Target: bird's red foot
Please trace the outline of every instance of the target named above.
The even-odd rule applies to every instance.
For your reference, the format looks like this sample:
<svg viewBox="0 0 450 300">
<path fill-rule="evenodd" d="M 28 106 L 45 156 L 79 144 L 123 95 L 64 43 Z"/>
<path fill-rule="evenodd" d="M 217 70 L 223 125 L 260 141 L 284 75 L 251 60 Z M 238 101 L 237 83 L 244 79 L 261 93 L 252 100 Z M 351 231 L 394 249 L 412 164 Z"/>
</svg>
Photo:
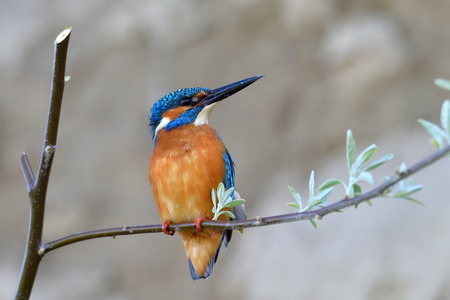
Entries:
<svg viewBox="0 0 450 300">
<path fill-rule="evenodd" d="M 199 233 L 205 230 L 203 228 L 202 226 L 202 222 L 206 220 L 211 220 L 207 217 L 201 217 L 197 219 L 196 219 L 194 223 L 196 227 L 197 233 Z"/>
<path fill-rule="evenodd" d="M 172 236 L 174 235 L 175 231 L 170 231 L 168 230 L 169 222 L 170 221 L 164 221 L 162 224 L 162 231 L 166 234 Z"/>
</svg>

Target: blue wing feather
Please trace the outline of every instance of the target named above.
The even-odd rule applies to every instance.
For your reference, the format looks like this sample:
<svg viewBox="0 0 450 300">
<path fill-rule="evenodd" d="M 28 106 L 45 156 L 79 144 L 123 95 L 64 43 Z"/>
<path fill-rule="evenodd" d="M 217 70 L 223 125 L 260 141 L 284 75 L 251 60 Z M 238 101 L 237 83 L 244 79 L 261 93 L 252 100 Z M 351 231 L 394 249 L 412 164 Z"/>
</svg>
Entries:
<svg viewBox="0 0 450 300">
<path fill-rule="evenodd" d="M 235 171 L 235 166 L 231 156 L 227 149 L 225 149 L 225 153 L 223 155 L 225 163 L 226 169 L 226 174 L 224 180 L 224 184 L 226 189 L 228 189 L 232 187 L 234 187 Z M 230 240 L 231 240 L 232 234 L 232 230 L 226 230 L 223 236 L 222 240 L 225 246 L 226 247 L 227 247 Z M 220 249 L 220 245 L 216 255 L 216 260 Z M 234 191 L 231 196 L 233 199 L 234 193 Z"/>
<path fill-rule="evenodd" d="M 225 150 L 225 152 L 223 155 L 226 168 L 226 174 L 224 180 L 224 184 L 226 189 L 228 189 L 232 187 L 234 187 L 235 171 L 234 167 L 234 163 L 228 150 Z"/>
</svg>

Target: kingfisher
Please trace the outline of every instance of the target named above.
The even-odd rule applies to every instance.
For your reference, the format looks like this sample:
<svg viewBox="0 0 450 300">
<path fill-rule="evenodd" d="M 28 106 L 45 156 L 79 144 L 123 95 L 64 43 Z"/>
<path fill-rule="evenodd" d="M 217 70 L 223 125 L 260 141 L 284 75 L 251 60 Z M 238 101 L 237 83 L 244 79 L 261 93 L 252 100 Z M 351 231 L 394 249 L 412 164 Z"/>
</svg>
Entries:
<svg viewBox="0 0 450 300">
<path fill-rule="evenodd" d="M 209 220 L 214 216 L 212 212 L 213 204 L 211 197 L 211 191 L 217 188 L 222 181 L 226 189 L 234 187 L 235 170 L 233 161 L 220 136 L 208 123 L 209 116 L 217 103 L 250 85 L 265 75 L 258 75 L 214 89 L 199 87 L 180 89 L 169 94 L 158 100 L 151 109 L 150 118 L 150 128 L 154 146 L 149 165 L 149 179 L 162 223 L 162 229 L 165 234 L 173 235 L 174 231 L 167 230 L 170 224 L 195 222 L 196 229 L 179 231 L 179 235 L 184 245 L 191 275 L 193 280 L 204 279 L 208 278 L 211 274 L 222 244 L 226 247 L 231 238 L 232 230 L 210 229 L 203 229 L 201 223 L 205 220 Z M 241 207 L 234 208 L 236 220 L 247 218 Z M 223 214 L 217 219 L 222 221 L 230 218 Z M 236 199 L 236 191 L 231 198 Z"/>
</svg>

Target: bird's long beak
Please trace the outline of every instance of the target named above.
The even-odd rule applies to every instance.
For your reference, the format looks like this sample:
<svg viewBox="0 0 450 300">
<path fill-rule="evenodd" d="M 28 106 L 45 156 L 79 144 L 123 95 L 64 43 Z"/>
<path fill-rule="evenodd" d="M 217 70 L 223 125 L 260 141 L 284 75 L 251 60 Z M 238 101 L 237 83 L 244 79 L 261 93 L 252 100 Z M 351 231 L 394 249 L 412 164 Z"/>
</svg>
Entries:
<svg viewBox="0 0 450 300">
<path fill-rule="evenodd" d="M 204 105 L 209 105 L 222 100 L 245 88 L 246 87 L 263 77 L 265 75 L 260 75 L 252 77 L 233 83 L 229 84 L 225 86 L 211 90 L 211 92 L 204 98 L 200 101 Z"/>
</svg>

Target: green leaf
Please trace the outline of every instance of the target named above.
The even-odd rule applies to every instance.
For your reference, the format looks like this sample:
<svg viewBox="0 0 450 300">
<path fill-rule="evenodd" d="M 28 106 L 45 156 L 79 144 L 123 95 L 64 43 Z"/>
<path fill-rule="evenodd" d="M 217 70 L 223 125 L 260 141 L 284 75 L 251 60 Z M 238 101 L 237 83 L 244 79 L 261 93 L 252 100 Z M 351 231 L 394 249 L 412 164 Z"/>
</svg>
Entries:
<svg viewBox="0 0 450 300">
<path fill-rule="evenodd" d="M 389 154 L 382 157 L 382 158 L 375 162 L 370 165 L 366 168 L 363 170 L 367 172 L 372 170 L 380 166 L 393 158 L 393 154 Z"/>
<path fill-rule="evenodd" d="M 332 178 L 325 181 L 319 186 L 318 191 L 321 191 L 329 188 L 340 184 L 346 187 L 346 185 L 343 181 L 336 178 Z"/>
<path fill-rule="evenodd" d="M 212 211 L 214 214 L 213 220 L 217 220 L 219 216 L 223 214 L 235 219 L 234 214 L 228 211 L 222 211 L 223 208 L 230 208 L 241 205 L 241 204 L 245 203 L 245 199 L 236 199 L 234 200 L 230 197 L 234 190 L 234 187 L 229 188 L 231 189 L 226 190 L 224 185 L 221 181 L 216 189 L 218 190 L 212 189 L 211 193 L 211 197 L 213 205 Z"/>
<path fill-rule="evenodd" d="M 400 165 L 399 169 L 398 170 L 400 174 L 401 174 L 407 171 L 407 167 L 405 163 L 403 161 Z"/>
<path fill-rule="evenodd" d="M 367 182 L 372 185 L 376 184 L 375 183 L 375 181 L 371 173 L 367 172 L 361 172 L 356 179 L 356 182 L 360 182 L 363 181 Z"/>
<path fill-rule="evenodd" d="M 301 208 L 298 203 L 287 203 L 287 205 L 295 208 L 300 212 L 301 212 Z"/>
<path fill-rule="evenodd" d="M 295 190 L 295 189 L 288 185 L 287 186 L 291 194 L 295 199 L 297 194 L 298 195 L 299 195 Z"/>
<path fill-rule="evenodd" d="M 420 185 L 417 185 L 413 186 L 408 186 L 406 190 L 407 190 L 409 194 L 411 194 L 419 191 L 422 190 L 423 187 Z"/>
<path fill-rule="evenodd" d="M 334 189 L 334 187 L 329 187 L 331 188 L 324 189 L 319 192 L 316 196 L 317 197 L 320 199 L 322 199 L 322 203 L 325 200 Z"/>
<path fill-rule="evenodd" d="M 361 187 L 359 185 L 355 184 L 353 184 L 353 191 L 355 196 L 357 196 L 361 194 L 362 192 Z"/>
<path fill-rule="evenodd" d="M 430 141 L 432 145 L 436 146 L 437 148 L 441 148 L 443 147 L 439 144 L 438 143 L 436 140 L 432 139 L 430 140 L 432 141 Z"/>
<path fill-rule="evenodd" d="M 443 89 L 450 90 L 450 80 L 445 79 L 441 78 L 436 78 L 434 81 L 435 85 Z"/>
<path fill-rule="evenodd" d="M 351 129 L 347 130 L 346 145 L 346 152 L 348 168 L 349 172 L 351 172 L 353 164 L 354 164 L 356 155 L 356 145 L 352 133 Z"/>
<path fill-rule="evenodd" d="M 317 225 L 315 221 L 313 219 L 309 219 L 309 220 L 315 229 L 317 229 Z"/>
<path fill-rule="evenodd" d="M 403 198 L 409 201 L 413 202 L 420 205 L 425 206 L 425 204 L 418 200 L 410 197 L 405 197 Z"/>
<path fill-rule="evenodd" d="M 228 211 L 221 211 L 219 215 L 223 214 L 233 219 L 235 219 L 235 216 L 232 212 Z"/>
<path fill-rule="evenodd" d="M 296 192 L 293 188 L 288 185 L 289 186 L 287 186 L 291 194 L 298 203 L 301 203 L 301 198 L 300 194 Z"/>
<path fill-rule="evenodd" d="M 224 193 L 225 188 L 223 183 L 221 182 L 220 182 L 217 188 L 217 195 L 219 199 L 222 199 L 222 197 Z"/>
<path fill-rule="evenodd" d="M 309 199 L 307 208 L 305 208 L 305 210 L 309 210 L 314 207 L 318 205 L 322 204 L 322 199 L 317 197 L 313 197 Z"/>
<path fill-rule="evenodd" d="M 410 193 L 405 190 L 400 190 L 398 191 L 394 193 L 393 193 L 392 197 L 395 198 L 403 198 L 409 195 Z"/>
<path fill-rule="evenodd" d="M 421 119 L 417 120 L 428 132 L 439 146 L 439 148 L 442 148 L 443 144 L 443 137 L 446 137 L 447 135 L 440 127 L 435 124 L 425 120 Z"/>
<path fill-rule="evenodd" d="M 445 131 L 447 135 L 447 140 L 449 139 L 450 135 L 450 102 L 449 100 L 445 100 L 442 105 L 441 112 L 441 125 L 442 127 Z"/>
<path fill-rule="evenodd" d="M 378 147 L 374 144 L 372 144 L 372 145 L 366 148 L 357 158 L 355 162 L 355 166 L 357 169 L 361 169 L 362 165 L 368 161 L 373 155 L 375 152 L 377 148 Z"/>
<path fill-rule="evenodd" d="M 287 186 L 292 196 L 293 196 L 297 203 L 286 203 L 290 206 L 297 208 L 299 212 L 302 211 L 303 207 L 302 206 L 302 200 L 300 194 L 296 192 L 293 188 L 288 185 L 289 186 Z"/>
<path fill-rule="evenodd" d="M 212 189 L 211 192 L 211 197 L 213 204 L 214 210 L 217 206 L 216 195 L 215 189 Z"/>
<path fill-rule="evenodd" d="M 225 204 L 224 207 L 226 207 L 230 208 L 235 207 L 241 205 L 245 203 L 245 200 L 243 199 L 236 199 L 231 201 L 230 201 Z"/>
<path fill-rule="evenodd" d="M 224 192 L 223 196 L 222 194 L 222 199 L 224 203 L 227 203 L 232 201 L 231 196 L 232 192 L 233 194 L 234 188 L 235 187 L 232 187 L 230 188 Z"/>
<path fill-rule="evenodd" d="M 314 177 L 314 170 L 312 170 L 310 175 L 309 184 L 309 196 L 311 199 L 314 195 L 314 184 L 315 186 Z"/>
</svg>

